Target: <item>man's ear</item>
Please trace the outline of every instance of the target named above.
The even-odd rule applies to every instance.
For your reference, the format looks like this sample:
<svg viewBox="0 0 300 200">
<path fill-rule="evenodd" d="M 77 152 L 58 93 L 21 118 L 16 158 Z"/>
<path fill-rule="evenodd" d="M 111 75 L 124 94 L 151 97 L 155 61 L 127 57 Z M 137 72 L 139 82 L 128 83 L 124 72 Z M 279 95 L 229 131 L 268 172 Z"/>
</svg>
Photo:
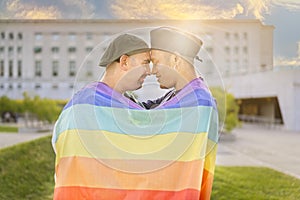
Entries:
<svg viewBox="0 0 300 200">
<path fill-rule="evenodd" d="M 176 65 L 177 61 L 178 60 L 176 55 L 172 54 L 170 54 L 170 66 L 172 66 Z"/>
<path fill-rule="evenodd" d="M 125 71 L 129 70 L 128 69 L 128 62 L 129 56 L 127 55 L 122 55 L 120 58 L 120 68 Z"/>
<path fill-rule="evenodd" d="M 171 64 L 171 66 L 175 67 L 173 66 L 178 66 L 180 61 L 180 57 L 178 55 L 172 54 L 170 58 Z"/>
</svg>

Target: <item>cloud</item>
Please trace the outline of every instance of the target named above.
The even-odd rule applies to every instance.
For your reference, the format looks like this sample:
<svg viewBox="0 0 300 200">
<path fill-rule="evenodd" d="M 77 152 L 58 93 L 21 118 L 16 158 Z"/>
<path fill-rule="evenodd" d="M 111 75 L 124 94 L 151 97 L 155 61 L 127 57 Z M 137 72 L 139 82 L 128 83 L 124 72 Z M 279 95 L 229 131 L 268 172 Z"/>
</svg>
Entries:
<svg viewBox="0 0 300 200">
<path fill-rule="evenodd" d="M 1 2 L 0 15 L 1 18 L 16 19 L 50 19 L 73 18 L 93 18 L 95 15 L 94 10 L 95 12 L 95 6 L 87 1 L 85 0 L 64 0 L 60 1 L 56 0 L 51 0 L 53 1 L 47 3 L 35 0 L 26 1 L 24 0 L 6 0 L 6 2 Z"/>
<path fill-rule="evenodd" d="M 243 13 L 244 9 L 242 5 L 238 3 L 234 4 L 232 7 L 226 8 L 219 8 L 219 5 L 200 1 L 193 1 L 171 0 L 124 0 L 122 1 L 114 0 L 110 7 L 113 14 L 116 18 L 137 19 L 209 19 L 226 18 L 224 19 L 232 18 L 239 14 Z"/>
<path fill-rule="evenodd" d="M 300 4 L 299 0 L 232 0 L 228 1 L 214 0 L 121 0 L 108 0 L 97 2 L 94 0 L 53 0 L 49 1 L 43 0 L 1 0 L 0 5 L 0 18 L 43 19 L 73 18 L 78 19 L 88 18 L 88 19 L 106 16 L 122 19 L 229 19 L 242 17 L 243 18 L 254 18 L 263 20 L 266 15 L 270 14 L 272 6 L 281 6 L 291 11 L 300 10 Z M 96 11 L 101 12 L 100 16 Z M 109 7 L 105 11 L 104 7 Z"/>
<path fill-rule="evenodd" d="M 26 19 L 56 19 L 61 17 L 61 14 L 59 10 L 54 6 L 38 6 L 27 3 L 23 3 L 18 0 L 8 0 L 5 5 L 6 7 L 5 14 L 4 18 Z"/>
<path fill-rule="evenodd" d="M 289 10 L 292 11 L 299 11 L 300 9 L 300 4 L 299 0 L 272 0 L 273 4 L 276 5 L 284 7 Z"/>
<path fill-rule="evenodd" d="M 95 15 L 95 6 L 87 1 L 85 0 L 63 0 L 63 4 L 65 4 L 65 6 L 69 8 L 71 7 L 73 9 L 71 9 L 74 14 L 73 16 L 71 13 L 71 18 L 72 16 L 75 18 L 93 18 Z M 68 13 L 66 13 L 67 18 L 69 18 L 68 15 Z"/>
<path fill-rule="evenodd" d="M 247 12 L 247 16 L 250 12 L 256 19 L 264 19 L 264 17 L 263 15 L 269 12 L 269 8 L 271 4 L 271 0 L 247 0 L 246 2 Z"/>
<path fill-rule="evenodd" d="M 114 0 L 110 6 L 112 14 L 117 18 L 136 19 L 228 19 L 240 16 L 264 20 L 264 16 L 270 14 L 271 6 L 282 6 L 290 10 L 300 10 L 300 4 L 299 0 L 233 0 L 229 1 L 213 0 L 197 0 L 199 1 L 191 0 L 122 0 L 124 1 Z"/>
<path fill-rule="evenodd" d="M 277 57 L 279 58 L 275 58 L 274 65 L 274 66 L 283 67 L 300 67 L 300 59 L 298 58 L 291 58 Z"/>
<path fill-rule="evenodd" d="M 300 67 L 300 40 L 298 43 L 297 41 L 298 49 L 298 57 L 291 58 L 281 57 L 276 57 L 274 61 L 274 66 L 289 67 Z"/>
</svg>

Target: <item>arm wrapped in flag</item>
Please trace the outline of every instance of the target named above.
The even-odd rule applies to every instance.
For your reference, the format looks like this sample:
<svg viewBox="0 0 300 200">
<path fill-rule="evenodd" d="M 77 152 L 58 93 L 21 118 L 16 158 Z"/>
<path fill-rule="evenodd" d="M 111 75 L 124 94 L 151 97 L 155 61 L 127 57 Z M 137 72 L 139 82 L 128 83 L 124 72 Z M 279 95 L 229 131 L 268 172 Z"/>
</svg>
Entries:
<svg viewBox="0 0 300 200">
<path fill-rule="evenodd" d="M 199 79 L 195 79 L 172 99 L 153 110 L 145 110 L 125 97 L 115 92 L 103 83 L 94 83 L 79 91 L 65 107 L 56 124 L 52 140 L 56 153 L 56 179 L 54 199 L 161 199 L 209 199 L 211 191 L 215 162 L 218 134 L 218 120 L 216 107 L 209 91 Z"/>
</svg>

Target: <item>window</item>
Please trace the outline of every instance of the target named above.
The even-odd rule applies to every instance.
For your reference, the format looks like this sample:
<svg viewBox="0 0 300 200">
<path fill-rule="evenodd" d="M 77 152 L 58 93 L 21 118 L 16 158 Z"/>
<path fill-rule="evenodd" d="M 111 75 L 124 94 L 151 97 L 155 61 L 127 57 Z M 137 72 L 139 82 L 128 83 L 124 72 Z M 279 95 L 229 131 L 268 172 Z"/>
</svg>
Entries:
<svg viewBox="0 0 300 200">
<path fill-rule="evenodd" d="M 52 40 L 56 41 L 57 40 L 59 39 L 59 33 L 52 33 Z"/>
<path fill-rule="evenodd" d="M 243 61 L 244 67 L 243 65 L 244 71 L 247 71 L 248 67 L 248 59 L 244 59 Z"/>
<path fill-rule="evenodd" d="M 1 39 L 5 39 L 5 32 L 1 32 Z"/>
<path fill-rule="evenodd" d="M 91 47 L 86 47 L 86 53 L 90 53 L 91 52 L 93 48 Z"/>
<path fill-rule="evenodd" d="M 52 53 L 56 54 L 59 53 L 59 47 L 52 47 L 51 49 Z"/>
<path fill-rule="evenodd" d="M 69 33 L 69 40 L 73 40 L 72 41 L 76 39 L 76 34 L 74 33 Z"/>
<path fill-rule="evenodd" d="M 22 75 L 22 61 L 20 60 L 18 60 L 18 77 L 21 77 Z"/>
<path fill-rule="evenodd" d="M 229 74 L 231 65 L 230 60 L 226 59 L 225 72 L 227 74 Z"/>
<path fill-rule="evenodd" d="M 52 87 L 54 89 L 58 89 L 58 85 L 57 84 L 53 84 Z"/>
<path fill-rule="evenodd" d="M 17 46 L 17 51 L 19 54 L 22 53 L 22 47 L 20 45 L 18 48 Z"/>
<path fill-rule="evenodd" d="M 13 61 L 11 60 L 9 60 L 9 77 L 13 77 Z"/>
<path fill-rule="evenodd" d="M 261 64 L 262 71 L 263 69 L 264 71 L 267 67 L 267 65 L 263 63 L 264 64 Z"/>
<path fill-rule="evenodd" d="M 213 40 L 213 36 L 212 33 L 208 32 L 204 33 L 203 37 L 202 37 L 205 42 L 206 40 L 206 43 L 212 41 Z M 198 34 L 201 35 L 202 35 L 202 33 Z"/>
<path fill-rule="evenodd" d="M 0 48 L 0 54 L 3 54 L 4 52 L 4 47 L 2 45 Z"/>
<path fill-rule="evenodd" d="M 76 65 L 75 61 L 70 61 L 69 64 L 69 76 L 75 76 L 76 72 Z"/>
<path fill-rule="evenodd" d="M 248 39 L 248 35 L 247 32 L 244 32 L 243 34 L 244 40 L 247 40 Z"/>
<path fill-rule="evenodd" d="M 42 75 L 42 70 L 41 61 L 37 60 L 39 61 L 35 61 L 35 76 L 37 77 L 41 77 Z"/>
<path fill-rule="evenodd" d="M 35 89 L 40 89 L 41 87 L 42 86 L 38 83 L 35 84 Z"/>
<path fill-rule="evenodd" d="M 3 77 L 4 75 L 4 60 L 1 60 L 0 63 L 0 76 Z"/>
<path fill-rule="evenodd" d="M 18 39 L 21 40 L 23 39 L 23 37 L 22 33 L 18 33 Z"/>
<path fill-rule="evenodd" d="M 93 34 L 89 32 L 87 33 L 86 34 L 86 39 L 88 40 L 92 40 L 93 38 Z"/>
<path fill-rule="evenodd" d="M 12 40 L 14 39 L 14 35 L 11 31 L 11 33 L 9 33 L 9 39 Z"/>
<path fill-rule="evenodd" d="M 237 45 L 235 48 L 235 54 L 239 54 L 239 47 Z"/>
<path fill-rule="evenodd" d="M 58 76 L 58 72 L 59 66 L 58 65 L 58 61 L 53 61 L 52 64 L 52 76 L 55 76 L 53 77 Z"/>
<path fill-rule="evenodd" d="M 240 34 L 236 33 L 234 35 L 235 40 L 238 40 L 239 39 L 239 35 Z"/>
<path fill-rule="evenodd" d="M 235 59 L 234 61 L 234 65 L 233 69 L 235 72 L 238 71 L 239 65 L 239 60 Z"/>
<path fill-rule="evenodd" d="M 35 33 L 35 40 L 38 41 L 42 40 L 43 36 L 42 33 Z"/>
<path fill-rule="evenodd" d="M 17 88 L 20 89 L 22 88 L 22 84 L 20 83 L 18 83 Z"/>
<path fill-rule="evenodd" d="M 228 41 L 230 38 L 230 33 L 228 32 L 225 33 L 225 37 Z"/>
<path fill-rule="evenodd" d="M 11 56 L 13 55 L 13 50 L 14 50 L 12 46 L 9 46 L 8 51 L 8 55 Z"/>
<path fill-rule="evenodd" d="M 34 47 L 34 53 L 36 54 L 40 54 L 42 51 L 42 47 Z"/>
<path fill-rule="evenodd" d="M 213 52 L 213 48 L 211 47 L 207 47 L 206 49 L 207 53 L 212 54 Z"/>
<path fill-rule="evenodd" d="M 76 51 L 76 47 L 69 47 L 68 50 L 69 53 L 75 53 Z"/>
<path fill-rule="evenodd" d="M 230 55 L 230 47 L 226 46 L 228 47 L 225 47 L 225 51 L 227 55 Z"/>
<path fill-rule="evenodd" d="M 86 77 L 92 77 L 93 73 L 93 71 L 92 68 L 93 70 L 92 61 L 88 61 L 86 67 Z"/>
<path fill-rule="evenodd" d="M 248 54 L 248 49 L 246 45 L 244 48 L 243 46 L 243 50 L 244 54 Z"/>
</svg>

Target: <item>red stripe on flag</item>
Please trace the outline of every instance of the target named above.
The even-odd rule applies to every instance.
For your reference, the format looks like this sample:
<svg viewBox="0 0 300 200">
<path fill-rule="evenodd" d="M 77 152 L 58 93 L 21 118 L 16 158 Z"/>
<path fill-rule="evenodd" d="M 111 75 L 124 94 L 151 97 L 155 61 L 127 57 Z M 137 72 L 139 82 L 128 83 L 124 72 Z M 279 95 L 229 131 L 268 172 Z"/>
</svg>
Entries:
<svg viewBox="0 0 300 200">
<path fill-rule="evenodd" d="M 85 199 L 92 200 L 134 200 L 138 199 L 143 200 L 151 200 L 155 199 L 162 200 L 199 200 L 200 191 L 192 189 L 188 189 L 180 191 L 161 191 L 139 190 L 129 190 L 107 189 L 98 188 L 78 187 L 60 187 L 55 189 L 54 196 L 54 200 L 81 200 Z"/>
</svg>

